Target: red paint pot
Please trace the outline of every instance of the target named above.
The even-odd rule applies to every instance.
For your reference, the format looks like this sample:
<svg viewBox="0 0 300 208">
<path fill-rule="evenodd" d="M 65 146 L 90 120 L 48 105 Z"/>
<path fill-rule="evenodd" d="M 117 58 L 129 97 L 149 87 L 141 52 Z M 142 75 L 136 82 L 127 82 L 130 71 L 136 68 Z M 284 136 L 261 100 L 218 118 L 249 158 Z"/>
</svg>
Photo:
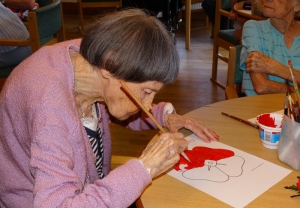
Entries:
<svg viewBox="0 0 300 208">
<path fill-rule="evenodd" d="M 282 125 L 283 115 L 274 113 L 266 113 L 264 114 L 258 115 L 256 119 L 259 126 L 259 132 L 260 138 L 264 147 L 271 149 L 277 149 L 278 147 Z"/>
</svg>

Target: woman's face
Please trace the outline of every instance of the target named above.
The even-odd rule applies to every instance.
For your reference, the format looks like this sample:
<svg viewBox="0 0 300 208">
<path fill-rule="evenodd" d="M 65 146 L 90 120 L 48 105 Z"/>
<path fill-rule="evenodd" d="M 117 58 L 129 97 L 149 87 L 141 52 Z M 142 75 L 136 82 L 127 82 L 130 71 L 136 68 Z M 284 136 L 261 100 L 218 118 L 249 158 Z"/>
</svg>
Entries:
<svg viewBox="0 0 300 208">
<path fill-rule="evenodd" d="M 289 13 L 293 12 L 294 8 L 298 2 L 300 0 L 264 0 L 263 8 L 263 12 L 264 16 L 272 18 L 284 19 L 282 18 L 286 17 Z"/>
<path fill-rule="evenodd" d="M 105 93 L 105 101 L 109 111 L 116 119 L 120 120 L 124 120 L 140 111 L 141 109 L 134 101 L 125 91 L 121 85 L 118 79 L 111 80 L 104 93 Z M 146 81 L 148 82 L 138 83 L 124 82 L 127 86 L 142 103 L 149 110 L 153 101 L 155 94 L 162 88 L 164 84 L 160 82 L 154 81 Z"/>
<path fill-rule="evenodd" d="M 299 0 L 263 0 L 264 5 L 263 6 L 263 12 L 264 16 L 272 18 L 284 19 L 288 14 L 293 14 L 294 12 L 294 8 L 297 6 L 298 9 L 300 2 Z"/>
</svg>

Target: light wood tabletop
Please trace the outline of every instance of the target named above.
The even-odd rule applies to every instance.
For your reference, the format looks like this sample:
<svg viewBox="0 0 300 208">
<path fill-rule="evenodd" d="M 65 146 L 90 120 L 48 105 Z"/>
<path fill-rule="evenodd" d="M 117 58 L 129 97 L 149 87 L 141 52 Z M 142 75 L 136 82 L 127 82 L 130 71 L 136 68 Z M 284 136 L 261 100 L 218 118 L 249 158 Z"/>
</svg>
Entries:
<svg viewBox="0 0 300 208">
<path fill-rule="evenodd" d="M 293 169 L 280 161 L 277 156 L 277 150 L 266 149 L 261 143 L 258 130 L 252 127 L 221 114 L 221 111 L 246 120 L 255 117 L 261 113 L 274 112 L 283 109 L 285 99 L 285 95 L 281 94 L 275 95 L 265 95 L 246 97 L 223 101 L 202 107 L 186 114 L 186 116 L 193 118 L 215 131 L 220 137 L 220 142 L 228 145 L 288 169 L 293 170 L 290 174 L 246 206 L 247 207 L 300 207 L 300 197 L 289 198 L 297 192 L 285 189 L 284 186 L 290 186 L 297 183 L 297 176 L 300 176 L 300 172 Z M 191 208 L 195 207 L 231 207 L 219 200 L 180 181 L 166 174 L 154 180 L 150 186 L 143 192 L 141 198 L 144 208 L 160 208 L 173 207 L 171 208 L 187 207 Z M 183 132 L 186 136 L 192 133 L 185 130 Z M 273 173 L 265 173 L 271 176 Z M 247 186 L 244 191 L 247 192 Z M 157 139 L 156 135 L 153 140 Z"/>
</svg>

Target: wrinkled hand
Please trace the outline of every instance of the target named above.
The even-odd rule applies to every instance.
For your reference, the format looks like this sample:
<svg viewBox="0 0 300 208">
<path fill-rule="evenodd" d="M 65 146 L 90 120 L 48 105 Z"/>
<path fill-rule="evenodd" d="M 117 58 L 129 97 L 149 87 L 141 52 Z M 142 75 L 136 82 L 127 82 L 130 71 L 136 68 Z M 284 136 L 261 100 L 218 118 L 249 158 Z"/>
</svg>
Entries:
<svg viewBox="0 0 300 208">
<path fill-rule="evenodd" d="M 216 141 L 219 139 L 219 136 L 213 131 L 193 119 L 184 117 L 180 115 L 176 114 L 165 114 L 165 123 L 170 132 L 178 132 L 179 129 L 184 128 L 191 130 L 191 131 L 205 142 Z"/>
<path fill-rule="evenodd" d="M 250 52 L 245 61 L 246 68 L 246 72 L 251 73 L 249 72 L 262 73 L 271 74 L 274 68 L 277 67 L 278 63 L 278 62 L 260 52 L 256 52 Z"/>
<path fill-rule="evenodd" d="M 180 157 L 179 155 L 187 146 L 188 142 L 184 139 L 184 135 L 180 133 L 162 133 L 157 141 L 152 144 L 145 149 L 139 159 L 141 160 L 145 168 L 150 168 L 150 174 L 152 178 L 156 177 L 166 171 L 173 166 L 178 162 Z"/>
</svg>

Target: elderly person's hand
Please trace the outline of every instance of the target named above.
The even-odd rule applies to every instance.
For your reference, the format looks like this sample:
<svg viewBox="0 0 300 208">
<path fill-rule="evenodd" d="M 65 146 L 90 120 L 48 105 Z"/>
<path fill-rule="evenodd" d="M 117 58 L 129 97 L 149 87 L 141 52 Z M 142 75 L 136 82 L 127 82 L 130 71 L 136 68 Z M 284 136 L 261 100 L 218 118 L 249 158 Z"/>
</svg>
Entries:
<svg viewBox="0 0 300 208">
<path fill-rule="evenodd" d="M 191 130 L 191 131 L 205 142 L 216 141 L 219 139 L 219 136 L 213 131 L 193 119 L 184 117 L 180 115 L 176 114 L 165 114 L 165 123 L 170 132 L 178 132 L 179 129 L 184 128 Z"/>
<path fill-rule="evenodd" d="M 267 56 L 261 52 L 254 51 L 254 52 L 249 53 L 245 61 L 246 68 L 246 72 L 251 73 L 249 72 L 261 73 L 270 74 L 274 74 L 274 70 L 283 66 L 284 67 L 282 64 Z"/>
<path fill-rule="evenodd" d="M 152 178 L 154 178 L 159 175 L 166 171 L 173 166 L 178 162 L 180 157 L 179 154 L 186 148 L 188 143 L 184 138 L 184 135 L 180 133 L 162 133 L 157 141 L 153 143 L 145 149 L 139 159 L 143 164 L 145 168 L 150 170 L 150 174 Z"/>
</svg>

